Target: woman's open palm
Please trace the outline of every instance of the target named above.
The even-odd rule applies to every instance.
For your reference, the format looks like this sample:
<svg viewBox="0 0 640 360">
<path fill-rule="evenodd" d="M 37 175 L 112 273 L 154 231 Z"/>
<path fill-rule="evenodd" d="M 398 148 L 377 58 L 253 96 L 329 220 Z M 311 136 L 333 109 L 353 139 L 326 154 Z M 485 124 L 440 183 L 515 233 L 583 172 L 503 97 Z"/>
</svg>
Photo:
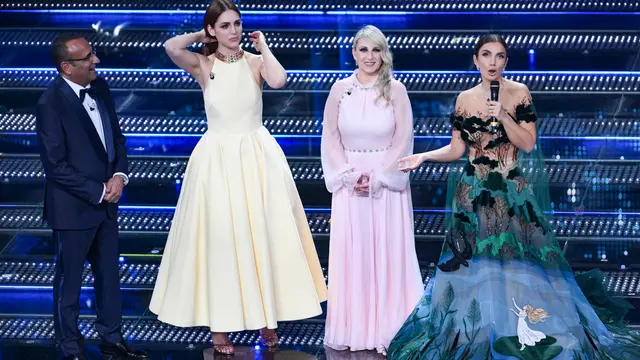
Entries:
<svg viewBox="0 0 640 360">
<path fill-rule="evenodd" d="M 398 160 L 398 168 L 400 171 L 407 172 L 415 169 L 421 165 L 424 161 L 422 154 L 416 154 L 409 156 Z"/>
</svg>

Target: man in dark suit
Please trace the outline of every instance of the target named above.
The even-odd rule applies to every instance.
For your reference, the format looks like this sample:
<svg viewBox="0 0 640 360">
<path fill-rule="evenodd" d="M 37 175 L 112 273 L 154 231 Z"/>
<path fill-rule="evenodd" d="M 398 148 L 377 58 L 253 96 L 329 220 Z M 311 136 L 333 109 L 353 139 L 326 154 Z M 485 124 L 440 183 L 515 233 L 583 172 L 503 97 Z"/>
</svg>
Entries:
<svg viewBox="0 0 640 360">
<path fill-rule="evenodd" d="M 54 314 L 55 338 L 66 359 L 83 359 L 83 337 L 77 326 L 80 308 L 79 301 L 85 258 L 90 262 L 94 276 L 97 314 L 96 329 L 102 340 L 100 349 L 102 354 L 141 359 L 147 358 L 147 354 L 127 344 L 121 334 L 121 298 L 120 294 L 117 205 L 124 186 L 128 183 L 125 138 L 122 134 L 109 88 L 105 80 L 96 76 L 95 67 L 99 62 L 91 45 L 81 36 L 65 34 L 56 38 L 52 46 L 52 56 L 60 75 L 38 100 L 36 111 L 36 125 L 41 159 L 46 175 L 44 217 L 52 228 L 57 251 L 54 284 Z"/>
</svg>

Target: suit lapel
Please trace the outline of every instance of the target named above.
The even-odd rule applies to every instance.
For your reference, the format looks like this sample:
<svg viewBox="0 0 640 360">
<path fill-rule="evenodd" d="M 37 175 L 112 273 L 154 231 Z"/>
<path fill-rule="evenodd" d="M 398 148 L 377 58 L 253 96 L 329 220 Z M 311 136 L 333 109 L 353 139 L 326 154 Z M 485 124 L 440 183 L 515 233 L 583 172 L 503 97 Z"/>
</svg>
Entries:
<svg viewBox="0 0 640 360">
<path fill-rule="evenodd" d="M 113 147 L 114 145 L 113 134 L 111 124 L 111 120 L 108 112 L 104 103 L 100 97 L 96 101 L 102 122 L 105 140 L 105 143 L 107 152 L 108 162 L 112 162 L 115 156 Z"/>
<path fill-rule="evenodd" d="M 72 109 L 87 133 L 92 144 L 97 153 L 106 155 L 105 149 L 94 125 L 86 110 L 80 101 L 79 97 L 75 93 L 62 77 L 58 77 L 57 82 L 59 88 L 71 106 Z"/>
</svg>

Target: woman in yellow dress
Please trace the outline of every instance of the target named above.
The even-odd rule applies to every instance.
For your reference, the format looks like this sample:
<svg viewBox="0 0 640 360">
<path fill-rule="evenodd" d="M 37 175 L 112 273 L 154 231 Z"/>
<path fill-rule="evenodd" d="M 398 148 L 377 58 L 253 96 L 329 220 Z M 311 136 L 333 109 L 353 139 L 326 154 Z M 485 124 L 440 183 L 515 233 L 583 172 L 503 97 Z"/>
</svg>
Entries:
<svg viewBox="0 0 640 360">
<path fill-rule="evenodd" d="M 289 321 L 314 317 L 322 313 L 320 303 L 326 300 L 326 285 L 303 207 L 283 151 L 262 124 L 262 85 L 264 81 L 272 88 L 280 88 L 286 83 L 286 72 L 268 48 L 263 34 L 257 31 L 250 34 L 254 47 L 261 55 L 246 53 L 240 48 L 242 25 L 238 8 L 229 0 L 214 0 L 207 9 L 204 29 L 197 33 L 180 35 L 166 41 L 165 48 L 172 61 L 195 78 L 203 90 L 208 129 L 196 146 L 191 155 L 165 249 L 150 306 L 160 321 L 181 327 L 206 326 L 210 328 L 215 352 L 233 355 L 234 349 L 227 336 L 228 332 L 260 329 L 262 342 L 267 346 L 276 346 L 278 341 L 275 330 L 278 321 Z M 197 42 L 205 43 L 204 55 L 189 51 L 186 47 Z"/>
</svg>

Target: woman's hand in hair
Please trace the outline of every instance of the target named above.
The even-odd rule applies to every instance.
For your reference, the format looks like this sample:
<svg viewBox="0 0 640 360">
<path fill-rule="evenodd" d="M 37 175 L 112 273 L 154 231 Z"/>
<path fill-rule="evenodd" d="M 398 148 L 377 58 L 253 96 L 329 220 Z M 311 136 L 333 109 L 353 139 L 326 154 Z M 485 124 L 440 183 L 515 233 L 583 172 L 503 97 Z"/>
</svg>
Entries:
<svg viewBox="0 0 640 360">
<path fill-rule="evenodd" d="M 208 36 L 208 35 L 205 29 L 204 29 L 199 32 L 198 31 L 199 38 L 198 42 L 205 44 L 211 43 L 216 41 L 217 40 L 213 37 Z"/>
<path fill-rule="evenodd" d="M 255 31 L 249 34 L 249 35 L 252 42 L 253 46 L 257 51 L 262 53 L 267 47 L 265 35 L 260 31 Z"/>
</svg>

